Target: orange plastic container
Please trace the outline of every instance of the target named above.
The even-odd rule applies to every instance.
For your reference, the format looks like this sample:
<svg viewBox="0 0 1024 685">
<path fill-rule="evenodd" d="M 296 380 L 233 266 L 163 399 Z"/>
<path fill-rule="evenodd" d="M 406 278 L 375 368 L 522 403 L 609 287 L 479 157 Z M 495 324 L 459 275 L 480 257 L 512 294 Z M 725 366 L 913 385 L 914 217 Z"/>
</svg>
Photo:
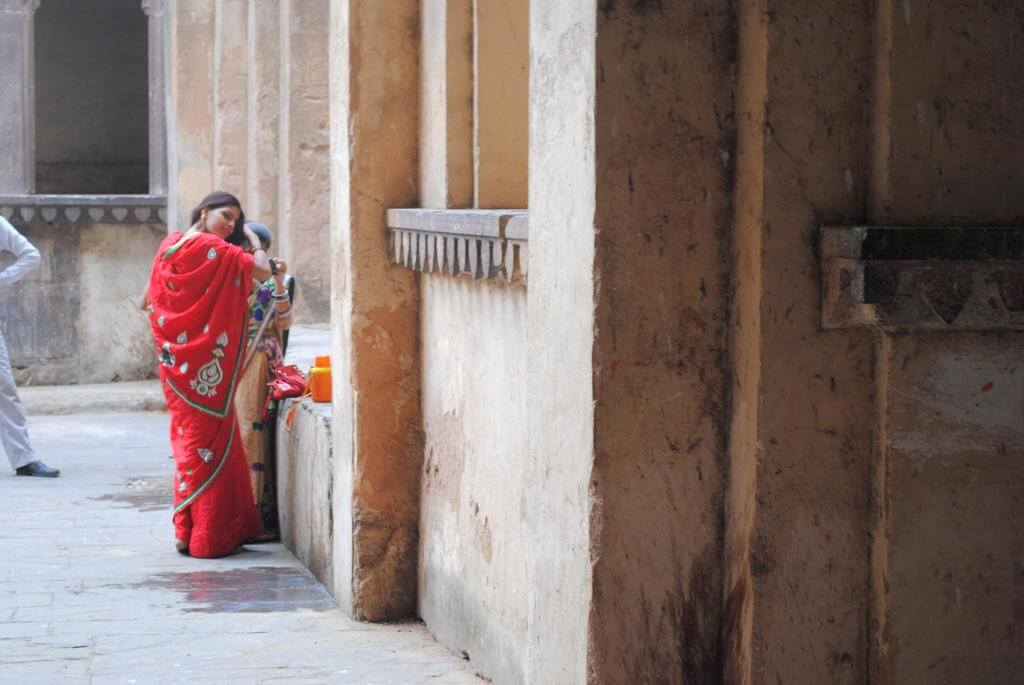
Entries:
<svg viewBox="0 0 1024 685">
<path fill-rule="evenodd" d="M 331 402 L 331 387 L 332 381 L 331 376 L 330 357 L 326 355 L 315 357 L 315 365 L 311 367 L 308 376 L 310 395 L 314 402 Z"/>
</svg>

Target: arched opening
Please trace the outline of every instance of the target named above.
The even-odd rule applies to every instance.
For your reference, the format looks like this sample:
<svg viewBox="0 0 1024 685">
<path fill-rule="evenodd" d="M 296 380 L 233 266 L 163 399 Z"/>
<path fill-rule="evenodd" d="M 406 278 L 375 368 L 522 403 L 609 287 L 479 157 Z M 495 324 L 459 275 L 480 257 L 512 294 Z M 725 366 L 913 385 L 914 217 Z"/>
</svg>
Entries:
<svg viewBox="0 0 1024 685">
<path fill-rule="evenodd" d="M 36 192 L 42 194 L 144 194 L 149 192 L 149 123 L 148 28 L 147 19 L 138 0 L 44 0 L 35 14 L 35 90 Z"/>
</svg>

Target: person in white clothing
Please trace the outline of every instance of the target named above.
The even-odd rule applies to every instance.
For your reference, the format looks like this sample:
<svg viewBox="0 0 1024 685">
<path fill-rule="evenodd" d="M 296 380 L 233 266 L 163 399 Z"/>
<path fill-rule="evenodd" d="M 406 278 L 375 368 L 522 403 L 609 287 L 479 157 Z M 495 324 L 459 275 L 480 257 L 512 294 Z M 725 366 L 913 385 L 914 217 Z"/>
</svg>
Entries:
<svg viewBox="0 0 1024 685">
<path fill-rule="evenodd" d="M 3 334 L 0 329 L 0 440 L 11 464 L 18 476 L 58 477 L 60 470 L 49 467 L 40 460 L 30 444 L 24 411 L 19 398 Z M 16 258 L 15 262 L 0 272 L 0 293 L 4 287 L 21 279 L 26 273 L 40 265 L 40 255 L 37 249 L 4 218 L 0 215 L 0 252 L 10 252 Z"/>
</svg>

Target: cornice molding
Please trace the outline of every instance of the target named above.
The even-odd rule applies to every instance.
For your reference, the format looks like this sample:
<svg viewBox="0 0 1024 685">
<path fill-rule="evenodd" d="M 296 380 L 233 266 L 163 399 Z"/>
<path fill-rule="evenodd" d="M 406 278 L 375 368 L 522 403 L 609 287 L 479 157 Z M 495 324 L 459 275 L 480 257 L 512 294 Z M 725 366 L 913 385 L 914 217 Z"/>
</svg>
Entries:
<svg viewBox="0 0 1024 685">
<path fill-rule="evenodd" d="M 465 275 L 475 279 L 498 279 L 526 282 L 527 270 L 528 213 L 524 210 L 479 210 L 463 209 L 441 210 L 406 208 L 387 210 L 387 221 L 390 232 L 392 258 L 395 263 L 415 271 L 431 273 L 443 273 L 453 276 Z"/>
<path fill-rule="evenodd" d="M 94 223 L 117 224 L 166 224 L 166 197 L 153 195 L 0 195 L 0 215 L 16 224 L 42 223 L 59 224 L 90 224 Z"/>
</svg>

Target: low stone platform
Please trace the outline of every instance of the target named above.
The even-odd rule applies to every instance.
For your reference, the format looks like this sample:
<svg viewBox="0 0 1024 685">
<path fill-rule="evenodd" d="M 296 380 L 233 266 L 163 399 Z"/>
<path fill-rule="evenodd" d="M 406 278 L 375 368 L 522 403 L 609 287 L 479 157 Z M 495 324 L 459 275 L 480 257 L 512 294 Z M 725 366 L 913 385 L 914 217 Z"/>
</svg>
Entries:
<svg viewBox="0 0 1024 685">
<path fill-rule="evenodd" d="M 294 417 L 289 431 L 284 425 L 284 418 L 279 420 L 277 436 L 277 481 L 279 515 L 282 541 L 309 570 L 328 588 L 333 588 L 332 560 L 333 540 L 333 525 L 331 512 L 332 462 L 331 405 L 316 403 L 307 398 L 300 401 L 288 400 L 283 403 L 283 416 L 295 408 Z"/>
<path fill-rule="evenodd" d="M 279 515 L 282 541 L 309 570 L 328 588 L 333 588 L 332 560 L 333 538 L 331 507 L 332 475 L 332 407 L 330 403 L 314 403 L 309 397 L 301 400 L 284 400 L 280 409 L 277 430 L 277 480 Z M 286 361 L 306 370 L 312 363 L 315 356 L 330 351 L 330 333 L 326 327 L 299 327 L 292 333 Z M 286 422 L 291 412 L 293 416 L 290 426 Z"/>
</svg>

